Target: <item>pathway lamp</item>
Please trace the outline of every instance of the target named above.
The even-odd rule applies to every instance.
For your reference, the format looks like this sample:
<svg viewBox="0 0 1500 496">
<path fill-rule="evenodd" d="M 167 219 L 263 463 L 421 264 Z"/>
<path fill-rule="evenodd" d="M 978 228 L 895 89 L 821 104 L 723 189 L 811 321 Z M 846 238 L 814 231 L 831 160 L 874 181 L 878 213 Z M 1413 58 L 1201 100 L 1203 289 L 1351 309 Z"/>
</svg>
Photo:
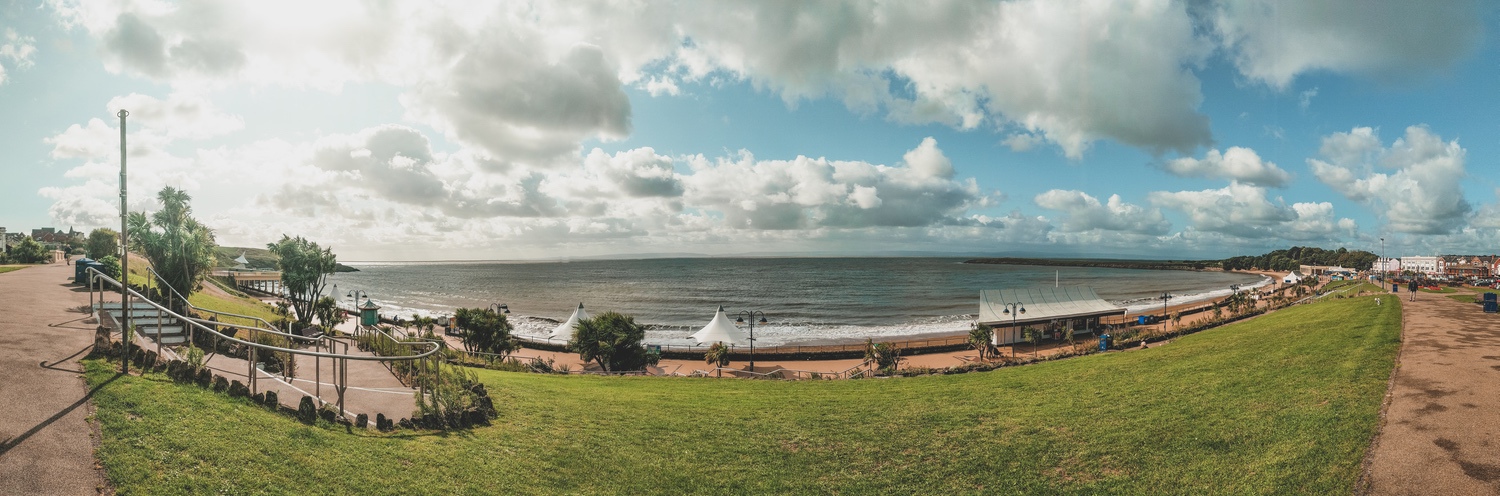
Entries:
<svg viewBox="0 0 1500 496">
<path fill-rule="evenodd" d="M 1015 302 L 1013 303 L 1006 303 L 1002 313 L 1004 315 L 1010 315 L 1012 318 L 1012 329 L 1016 329 L 1016 323 L 1018 315 L 1025 314 L 1026 310 L 1021 302 Z M 1014 345 L 1012 346 L 1012 357 L 1016 357 Z M 1036 346 L 1034 340 L 1034 358 L 1036 354 Z"/>
<path fill-rule="evenodd" d="M 358 290 L 351 290 L 345 295 L 351 299 L 351 307 L 352 311 L 355 315 L 355 329 L 357 335 L 360 328 L 360 321 L 358 299 L 362 297 L 364 298 L 368 298 L 368 293 Z M 336 284 L 334 294 L 336 295 L 337 291 Z"/>
<path fill-rule="evenodd" d="M 740 311 L 735 324 L 748 324 L 750 353 L 749 370 L 754 373 L 754 346 L 756 338 L 754 336 L 754 327 L 758 322 L 754 319 L 759 316 L 758 323 L 763 325 L 768 323 L 765 316 L 764 312 L 758 310 L 752 311 Z"/>
<path fill-rule="evenodd" d="M 497 314 L 510 314 L 511 312 L 507 304 L 499 303 L 493 303 L 488 308 L 492 311 Z"/>
</svg>

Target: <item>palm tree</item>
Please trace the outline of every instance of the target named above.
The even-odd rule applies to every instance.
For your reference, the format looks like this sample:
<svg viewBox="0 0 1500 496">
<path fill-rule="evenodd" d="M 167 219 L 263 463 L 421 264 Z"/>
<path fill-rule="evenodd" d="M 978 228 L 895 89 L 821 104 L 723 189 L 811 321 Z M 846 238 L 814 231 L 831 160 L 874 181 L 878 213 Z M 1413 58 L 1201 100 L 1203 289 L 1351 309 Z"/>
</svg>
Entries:
<svg viewBox="0 0 1500 496">
<path fill-rule="evenodd" d="M 198 284 L 213 266 L 215 260 L 214 249 L 216 245 L 213 232 L 191 217 L 190 196 L 184 191 L 165 186 L 157 196 L 163 207 L 149 217 L 143 212 L 130 212 L 127 221 L 129 226 L 132 249 L 141 252 L 164 281 L 185 298 L 197 290 Z M 183 307 L 180 301 L 173 304 L 179 310 Z"/>
<path fill-rule="evenodd" d="M 971 329 L 968 339 L 968 343 L 978 351 L 980 360 L 982 361 L 986 360 L 992 347 L 992 327 L 985 325 L 974 325 Z"/>
<path fill-rule="evenodd" d="M 722 368 L 727 366 L 730 362 L 729 355 L 729 348 L 721 342 L 716 342 L 709 347 L 705 353 L 705 362 L 716 367 L 717 374 L 722 378 Z"/>
</svg>

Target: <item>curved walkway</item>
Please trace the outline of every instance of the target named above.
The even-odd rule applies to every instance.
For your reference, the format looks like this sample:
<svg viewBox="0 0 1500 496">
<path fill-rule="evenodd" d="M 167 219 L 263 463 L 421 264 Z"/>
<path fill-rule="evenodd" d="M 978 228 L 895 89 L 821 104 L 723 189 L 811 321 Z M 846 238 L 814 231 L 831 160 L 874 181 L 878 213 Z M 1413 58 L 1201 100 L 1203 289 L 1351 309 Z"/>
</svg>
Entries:
<svg viewBox="0 0 1500 496">
<path fill-rule="evenodd" d="M 1369 455 L 1366 475 L 1367 493 L 1382 495 L 1432 494 L 1500 494 L 1500 414 L 1500 345 L 1500 315 L 1483 313 L 1478 305 L 1459 302 L 1440 294 L 1417 293 L 1415 301 L 1406 301 L 1409 293 L 1398 293 L 1404 304 L 1403 343 L 1382 428 Z"/>
<path fill-rule="evenodd" d="M 73 274 L 73 266 L 58 264 L 32 267 L 0 275 L 0 363 L 0 481 L 0 494 L 60 494 L 75 495 L 102 492 L 106 485 L 101 473 L 95 468 L 93 430 L 87 421 L 89 393 L 81 377 L 79 360 L 90 351 L 95 325 L 91 317 L 73 310 L 88 304 L 87 290 L 67 284 Z"/>
</svg>

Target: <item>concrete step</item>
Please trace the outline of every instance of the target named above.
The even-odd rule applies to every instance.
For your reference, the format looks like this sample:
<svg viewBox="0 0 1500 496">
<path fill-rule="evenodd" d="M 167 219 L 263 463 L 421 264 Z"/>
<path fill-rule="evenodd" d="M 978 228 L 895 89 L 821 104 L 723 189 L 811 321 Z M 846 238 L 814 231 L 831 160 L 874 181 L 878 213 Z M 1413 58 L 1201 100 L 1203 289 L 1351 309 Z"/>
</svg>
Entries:
<svg viewBox="0 0 1500 496">
<path fill-rule="evenodd" d="M 160 334 L 164 337 L 168 336 L 185 334 L 184 327 L 177 325 L 170 325 L 168 326 L 139 326 L 135 328 L 137 333 L 148 337 Z"/>
<path fill-rule="evenodd" d="M 187 336 L 181 335 L 163 335 L 160 340 L 160 343 L 164 345 L 174 345 L 185 344 L 187 341 Z"/>
<path fill-rule="evenodd" d="M 163 317 L 159 318 L 154 315 L 135 317 L 134 315 L 131 320 L 134 325 L 138 327 L 144 326 L 173 325 L 179 324 L 176 318 L 168 317 Z M 115 318 L 120 318 L 119 315 L 115 315 Z"/>
<path fill-rule="evenodd" d="M 110 310 L 118 311 L 123 308 L 119 301 L 112 301 L 110 302 L 104 302 L 101 304 L 97 304 L 99 309 Z M 156 308 L 149 303 L 136 300 L 132 300 L 130 308 L 143 310 L 148 309 L 154 310 Z"/>
</svg>

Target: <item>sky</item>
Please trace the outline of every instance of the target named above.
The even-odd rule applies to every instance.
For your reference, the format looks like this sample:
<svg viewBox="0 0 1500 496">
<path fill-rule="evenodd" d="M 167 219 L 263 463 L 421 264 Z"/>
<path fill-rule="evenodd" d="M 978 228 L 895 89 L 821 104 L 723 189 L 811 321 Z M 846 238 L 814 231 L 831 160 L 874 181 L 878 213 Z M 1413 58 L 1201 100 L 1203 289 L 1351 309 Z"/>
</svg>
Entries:
<svg viewBox="0 0 1500 496">
<path fill-rule="evenodd" d="M 14 232 L 40 227 L 87 229 L 119 225 L 120 118 L 126 109 L 129 210 L 154 211 L 156 192 L 169 185 L 189 192 L 195 217 L 213 229 L 221 246 L 262 246 L 287 234 L 333 247 L 341 260 L 515 260 L 668 255 L 839 255 L 944 254 L 1158 258 L 1217 258 L 1303 245 L 1386 251 L 1392 256 L 1500 252 L 1500 47 L 1496 6 L 1476 1 L 962 1 L 668 2 L 291 1 L 219 2 L 0 0 L 0 224 Z"/>
</svg>

